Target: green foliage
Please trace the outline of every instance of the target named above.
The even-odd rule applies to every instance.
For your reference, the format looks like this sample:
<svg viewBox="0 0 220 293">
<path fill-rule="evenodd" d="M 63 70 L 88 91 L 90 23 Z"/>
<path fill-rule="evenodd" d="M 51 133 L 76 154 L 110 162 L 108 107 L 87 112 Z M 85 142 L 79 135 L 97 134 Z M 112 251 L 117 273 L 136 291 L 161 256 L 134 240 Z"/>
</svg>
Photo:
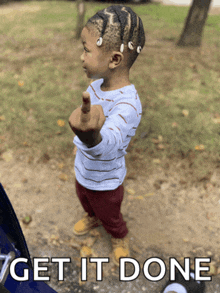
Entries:
<svg viewBox="0 0 220 293">
<path fill-rule="evenodd" d="M 1 39 L 0 76 L 1 84 L 0 101 L 0 139 L 0 152 L 12 147 L 16 149 L 26 147 L 27 151 L 34 153 L 41 153 L 50 151 L 50 155 L 71 152 L 73 147 L 72 140 L 73 134 L 69 128 L 68 119 L 71 113 L 81 102 L 81 94 L 87 87 L 89 83 L 81 67 L 80 56 L 82 52 L 82 44 L 74 39 L 74 29 L 76 22 L 76 8 L 74 2 L 52 2 L 26 2 L 20 3 L 23 9 L 13 10 L 1 15 L 0 22 Z M 131 82 L 135 84 L 142 102 L 143 110 L 143 117 L 134 140 L 131 152 L 137 152 L 149 160 L 149 156 L 154 157 L 167 157 L 173 155 L 187 156 L 191 151 L 199 155 L 197 160 L 206 154 L 211 154 L 213 160 L 217 160 L 220 152 L 220 135 L 219 124 L 215 123 L 220 115 L 220 67 L 219 16 L 209 15 L 205 31 L 202 49 L 185 49 L 176 47 L 175 42 L 181 33 L 188 8 L 157 5 L 153 4 L 145 5 L 130 5 L 142 18 L 146 32 L 146 46 L 135 63 L 131 71 Z M 99 10 L 107 6 L 106 4 L 94 3 L 86 3 L 86 20 Z M 204 145 L 204 152 L 194 150 L 197 145 Z M 184 116 L 183 110 L 188 110 L 189 114 Z M 59 120 L 64 121 L 66 125 L 58 124 Z M 162 141 L 155 143 L 159 136 Z"/>
</svg>

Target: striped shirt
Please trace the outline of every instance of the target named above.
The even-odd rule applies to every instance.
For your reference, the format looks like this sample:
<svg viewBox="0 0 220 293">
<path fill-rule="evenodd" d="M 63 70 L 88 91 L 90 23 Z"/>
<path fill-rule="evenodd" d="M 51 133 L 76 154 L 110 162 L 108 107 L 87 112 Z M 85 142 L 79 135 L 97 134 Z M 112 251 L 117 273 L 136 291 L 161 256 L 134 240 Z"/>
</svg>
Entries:
<svg viewBox="0 0 220 293">
<path fill-rule="evenodd" d="M 117 90 L 109 91 L 101 91 L 102 78 L 91 83 L 87 90 L 90 94 L 91 104 L 101 105 L 103 109 L 106 120 L 100 132 L 103 140 L 97 145 L 89 149 L 85 144 L 81 142 L 79 138 L 75 135 L 73 142 L 77 147 L 77 151 L 75 161 L 75 173 L 77 181 L 86 188 L 92 190 L 113 190 L 123 183 L 126 173 L 125 159 L 126 149 L 130 143 L 131 137 L 135 135 L 135 132 L 140 122 L 142 109 L 139 97 L 134 85 L 129 85 Z"/>
</svg>

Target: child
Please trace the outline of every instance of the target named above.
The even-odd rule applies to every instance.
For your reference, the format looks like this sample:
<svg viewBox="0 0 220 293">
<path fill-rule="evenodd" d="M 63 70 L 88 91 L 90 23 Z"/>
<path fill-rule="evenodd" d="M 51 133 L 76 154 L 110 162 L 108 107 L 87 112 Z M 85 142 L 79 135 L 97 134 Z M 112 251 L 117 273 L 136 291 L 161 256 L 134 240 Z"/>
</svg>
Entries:
<svg viewBox="0 0 220 293">
<path fill-rule="evenodd" d="M 84 93 L 82 107 L 76 109 L 69 118 L 69 124 L 75 134 L 74 143 L 77 147 L 75 162 L 76 186 L 76 191 L 83 207 L 87 214 L 83 219 L 76 223 L 73 230 L 76 235 L 83 235 L 101 223 L 110 235 L 113 248 L 113 261 L 118 266 L 120 257 L 129 257 L 129 246 L 128 229 L 120 211 L 121 204 L 123 199 L 123 181 L 126 174 L 125 159 L 126 149 L 139 124 L 141 117 L 141 104 L 136 90 L 129 80 L 129 71 L 144 45 L 145 41 L 145 34 L 141 19 L 127 6 L 115 5 L 98 12 L 88 21 L 81 34 L 84 51 L 81 56 L 82 66 L 88 78 L 95 79 Z"/>
</svg>

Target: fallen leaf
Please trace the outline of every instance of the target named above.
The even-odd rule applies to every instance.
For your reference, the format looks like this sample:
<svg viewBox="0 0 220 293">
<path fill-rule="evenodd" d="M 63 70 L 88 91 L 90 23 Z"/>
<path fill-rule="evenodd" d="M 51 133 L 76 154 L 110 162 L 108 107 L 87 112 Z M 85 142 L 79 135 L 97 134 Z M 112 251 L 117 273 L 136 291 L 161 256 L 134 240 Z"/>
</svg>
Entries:
<svg viewBox="0 0 220 293">
<path fill-rule="evenodd" d="M 189 239 L 187 238 L 183 238 L 183 240 L 185 243 L 189 242 Z"/>
<path fill-rule="evenodd" d="M 64 163 L 59 163 L 58 165 L 59 169 L 63 169 L 64 165 Z"/>
<path fill-rule="evenodd" d="M 59 175 L 59 179 L 63 181 L 67 181 L 69 178 L 67 174 L 63 173 L 62 173 Z"/>
<path fill-rule="evenodd" d="M 216 118 L 214 118 L 212 119 L 215 124 L 220 124 L 220 117 Z M 0 119 L 0 121 L 1 121 L 1 120 Z"/>
<path fill-rule="evenodd" d="M 176 128 L 178 126 L 177 122 L 173 122 L 172 125 L 173 128 Z"/>
<path fill-rule="evenodd" d="M 162 144 L 158 144 L 157 149 L 160 150 L 164 150 L 165 148 L 166 147 Z"/>
<path fill-rule="evenodd" d="M 91 248 L 87 246 L 83 246 L 80 251 L 80 257 L 88 257 L 92 255 L 92 249 Z"/>
<path fill-rule="evenodd" d="M 0 117 L 0 121 L 4 121 L 5 120 L 5 116 L 3 115 L 1 116 Z"/>
<path fill-rule="evenodd" d="M 65 121 L 60 119 L 57 121 L 58 126 L 63 127 L 65 126 Z"/>
<path fill-rule="evenodd" d="M 50 240 L 59 240 L 59 236 L 57 235 L 52 234 L 50 237 Z"/>
<path fill-rule="evenodd" d="M 3 161 L 4 160 L 7 162 L 11 161 L 13 158 L 13 151 L 11 150 L 9 150 L 5 152 L 2 154 Z"/>
<path fill-rule="evenodd" d="M 21 87 L 24 86 L 24 82 L 22 81 L 18 81 L 18 85 Z"/>
<path fill-rule="evenodd" d="M 135 190 L 131 189 L 132 188 L 127 188 L 126 191 L 130 194 L 135 194 Z"/>
<path fill-rule="evenodd" d="M 213 260 L 209 265 L 209 272 L 208 270 L 207 275 L 212 276 L 217 274 L 217 266 L 215 262 Z"/>
<path fill-rule="evenodd" d="M 96 241 L 98 239 L 95 237 L 89 237 L 87 238 L 83 241 L 83 244 L 88 247 L 92 247 Z"/>
<path fill-rule="evenodd" d="M 161 162 L 161 160 L 159 159 L 153 159 L 153 163 L 158 164 L 162 163 Z"/>
<path fill-rule="evenodd" d="M 53 245 L 60 246 L 60 240 L 59 242 L 60 239 L 58 235 L 51 235 L 49 239 L 49 243 L 50 241 Z"/>
<path fill-rule="evenodd" d="M 142 200 L 145 198 L 142 196 L 138 196 L 134 198 Z"/>
<path fill-rule="evenodd" d="M 163 140 L 163 139 L 162 135 L 160 135 L 159 134 L 158 139 L 161 143 Z"/>
<path fill-rule="evenodd" d="M 23 223 L 27 225 L 32 221 L 32 217 L 30 215 L 26 215 L 28 216 L 25 216 L 22 220 Z"/>
<path fill-rule="evenodd" d="M 28 142 L 24 141 L 23 144 L 25 146 L 30 146 Z"/>
<path fill-rule="evenodd" d="M 213 253 L 211 251 L 207 251 L 206 255 L 207 253 L 207 256 L 211 256 L 209 257 L 213 256 Z"/>
<path fill-rule="evenodd" d="M 205 147 L 202 143 L 201 145 L 197 145 L 195 146 L 195 150 L 203 151 L 205 148 Z"/>
<path fill-rule="evenodd" d="M 163 138 L 160 134 L 157 139 L 153 138 L 152 137 L 152 141 L 154 144 L 158 144 L 163 141 Z"/>
<path fill-rule="evenodd" d="M 183 111 L 182 109 L 182 113 L 186 118 L 189 114 L 189 111 L 185 109 Z"/>
<path fill-rule="evenodd" d="M 94 237 L 100 238 L 101 236 L 100 232 L 95 229 L 94 229 L 90 231 L 90 235 Z"/>
</svg>

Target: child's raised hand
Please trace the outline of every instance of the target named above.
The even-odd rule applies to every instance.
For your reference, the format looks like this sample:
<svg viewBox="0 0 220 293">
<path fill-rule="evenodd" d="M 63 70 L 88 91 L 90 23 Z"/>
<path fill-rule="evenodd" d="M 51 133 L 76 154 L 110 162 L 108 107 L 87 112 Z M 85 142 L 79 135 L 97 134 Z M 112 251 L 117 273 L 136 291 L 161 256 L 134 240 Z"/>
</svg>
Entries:
<svg viewBox="0 0 220 293">
<path fill-rule="evenodd" d="M 92 147 L 98 144 L 102 140 L 101 136 L 100 131 L 105 121 L 105 118 L 103 110 L 101 105 L 91 105 L 90 96 L 91 95 L 87 92 L 83 92 L 82 99 L 82 107 L 80 107 L 73 111 L 69 119 L 69 123 L 71 128 L 73 131 L 79 138 L 83 143 L 87 144 L 88 147 Z"/>
</svg>

